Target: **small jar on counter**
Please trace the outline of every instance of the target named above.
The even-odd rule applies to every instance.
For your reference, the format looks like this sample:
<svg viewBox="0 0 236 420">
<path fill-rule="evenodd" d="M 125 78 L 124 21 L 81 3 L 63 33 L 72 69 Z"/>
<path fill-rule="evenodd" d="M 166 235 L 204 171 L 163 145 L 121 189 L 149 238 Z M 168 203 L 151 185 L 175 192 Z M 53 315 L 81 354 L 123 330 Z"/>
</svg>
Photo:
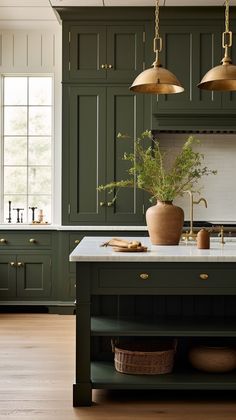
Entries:
<svg viewBox="0 0 236 420">
<path fill-rule="evenodd" d="M 210 236 L 209 232 L 205 229 L 204 228 L 200 230 L 197 235 L 197 248 L 200 249 L 209 249 L 210 247 Z"/>
</svg>

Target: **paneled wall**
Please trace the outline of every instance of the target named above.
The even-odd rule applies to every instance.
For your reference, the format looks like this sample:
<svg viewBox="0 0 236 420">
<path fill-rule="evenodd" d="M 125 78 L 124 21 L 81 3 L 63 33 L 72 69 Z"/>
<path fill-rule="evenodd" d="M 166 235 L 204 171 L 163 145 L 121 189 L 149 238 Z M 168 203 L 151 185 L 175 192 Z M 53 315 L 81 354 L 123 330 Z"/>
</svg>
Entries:
<svg viewBox="0 0 236 420">
<path fill-rule="evenodd" d="M 25 22 L 24 29 L 19 29 L 22 27 L 20 19 L 19 22 L 16 21 L 13 29 L 11 24 L 9 30 L 4 23 L 4 29 L 0 31 L 0 74 L 39 74 L 41 73 L 53 75 L 54 79 L 54 102 L 55 106 L 54 119 L 54 139 L 55 143 L 54 154 L 54 196 L 55 198 L 53 211 L 54 215 L 53 219 L 54 223 L 60 223 L 61 217 L 61 66 L 62 56 L 61 33 L 62 31 L 61 26 L 57 21 L 48 23 L 42 22 L 36 22 L 32 30 L 32 22 Z"/>
<path fill-rule="evenodd" d="M 194 199 L 197 201 L 200 197 L 204 197 L 208 201 L 208 206 L 206 209 L 203 202 L 198 205 L 194 205 L 194 220 L 202 220 L 216 222 L 236 222 L 236 193 L 235 189 L 236 169 L 236 134 L 196 134 L 195 137 L 200 140 L 200 144 L 193 148 L 204 155 L 203 165 L 217 170 L 217 175 L 203 176 L 195 190 L 200 189 L 200 195 L 196 194 Z M 160 134 L 159 137 L 162 147 L 167 150 L 169 157 L 174 155 L 180 148 L 189 134 Z M 189 195 L 185 194 L 184 196 L 175 200 L 174 203 L 181 206 L 184 210 L 185 214 L 185 220 L 189 220 Z"/>
</svg>

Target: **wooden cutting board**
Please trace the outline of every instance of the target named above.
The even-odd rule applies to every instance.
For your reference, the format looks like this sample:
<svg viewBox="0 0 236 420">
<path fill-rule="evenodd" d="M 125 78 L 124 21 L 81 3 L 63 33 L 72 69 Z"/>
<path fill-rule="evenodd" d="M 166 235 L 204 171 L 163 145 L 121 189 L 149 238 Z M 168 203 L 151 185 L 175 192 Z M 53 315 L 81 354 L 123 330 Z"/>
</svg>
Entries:
<svg viewBox="0 0 236 420">
<path fill-rule="evenodd" d="M 118 247 L 113 247 L 113 250 L 116 252 L 147 252 L 148 247 L 141 246 L 135 248 L 121 247 L 116 246 Z"/>
</svg>

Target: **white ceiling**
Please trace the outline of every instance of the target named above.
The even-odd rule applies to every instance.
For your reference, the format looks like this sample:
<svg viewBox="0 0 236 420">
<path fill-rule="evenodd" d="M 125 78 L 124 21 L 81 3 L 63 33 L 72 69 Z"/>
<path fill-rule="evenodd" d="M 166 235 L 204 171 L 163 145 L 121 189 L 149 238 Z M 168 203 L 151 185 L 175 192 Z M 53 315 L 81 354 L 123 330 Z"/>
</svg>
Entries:
<svg viewBox="0 0 236 420">
<path fill-rule="evenodd" d="M 4 28 L 14 26 L 20 26 L 24 27 L 25 23 L 33 25 L 39 24 L 48 25 L 48 24 L 57 23 L 57 18 L 51 6 L 98 6 L 102 7 L 107 6 L 154 6 L 156 0 L 0 0 L 0 28 Z M 160 0 L 160 6 L 224 6 L 224 0 Z M 230 6 L 236 6 L 236 0 L 230 0 Z"/>
</svg>

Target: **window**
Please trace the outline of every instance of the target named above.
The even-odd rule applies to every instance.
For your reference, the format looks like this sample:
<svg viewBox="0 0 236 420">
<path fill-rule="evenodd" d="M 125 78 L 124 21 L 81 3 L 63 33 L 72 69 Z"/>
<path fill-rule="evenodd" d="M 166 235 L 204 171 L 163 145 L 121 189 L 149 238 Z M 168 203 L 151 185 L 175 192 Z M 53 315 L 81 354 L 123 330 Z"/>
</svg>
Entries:
<svg viewBox="0 0 236 420">
<path fill-rule="evenodd" d="M 53 80 L 51 76 L 3 76 L 2 124 L 2 141 L 1 166 L 2 170 L 1 195 L 1 223 L 31 223 L 33 214 L 32 208 L 35 208 L 35 221 L 38 221 L 39 215 L 43 213 L 43 220 L 51 224 L 52 212 L 52 86 Z"/>
</svg>

